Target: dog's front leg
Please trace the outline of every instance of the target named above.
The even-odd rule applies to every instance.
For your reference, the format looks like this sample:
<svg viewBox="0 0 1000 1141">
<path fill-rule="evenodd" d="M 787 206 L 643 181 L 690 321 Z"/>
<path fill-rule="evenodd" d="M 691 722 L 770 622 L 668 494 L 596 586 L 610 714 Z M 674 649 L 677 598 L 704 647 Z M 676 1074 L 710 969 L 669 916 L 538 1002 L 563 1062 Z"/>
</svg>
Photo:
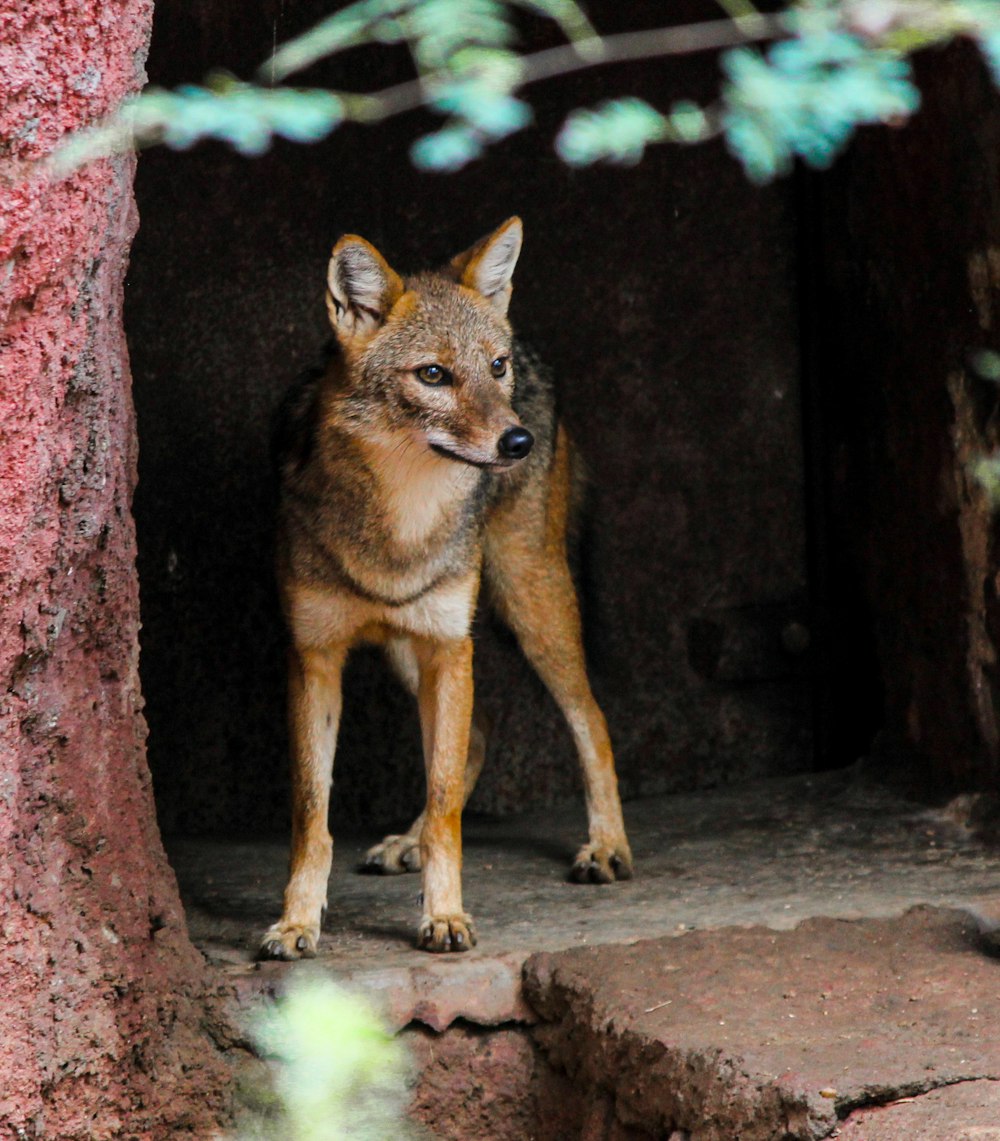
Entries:
<svg viewBox="0 0 1000 1141">
<path fill-rule="evenodd" d="M 414 640 L 420 668 L 419 701 L 427 775 L 427 801 L 421 839 L 423 913 L 418 933 L 418 947 L 433 951 L 464 951 L 477 942 L 471 917 L 463 911 L 461 883 L 461 817 L 464 795 L 464 772 L 468 751 L 473 702 L 472 641 L 468 637 L 446 641 Z"/>
<path fill-rule="evenodd" d="M 264 933 L 259 956 L 288 960 L 315 956 L 331 867 L 333 842 L 328 827 L 328 809 L 334 755 L 341 711 L 341 676 L 347 648 L 338 646 L 321 650 L 290 651 L 289 659 L 289 723 L 292 775 L 292 843 L 289 881 L 285 890 L 282 918 Z"/>
</svg>

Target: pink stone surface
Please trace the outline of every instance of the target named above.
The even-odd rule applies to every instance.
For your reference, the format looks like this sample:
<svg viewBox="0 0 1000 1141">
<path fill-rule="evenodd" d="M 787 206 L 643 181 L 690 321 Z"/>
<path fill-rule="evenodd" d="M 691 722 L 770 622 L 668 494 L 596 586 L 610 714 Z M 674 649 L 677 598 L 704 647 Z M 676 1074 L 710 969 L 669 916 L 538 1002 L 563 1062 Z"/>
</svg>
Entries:
<svg viewBox="0 0 1000 1141">
<path fill-rule="evenodd" d="M 541 1060 L 528 1034 L 523 1028 L 507 1027 L 487 1032 L 478 1027 L 458 1026 L 440 1036 L 420 1027 L 408 1031 L 403 1035 L 421 1075 L 411 1105 L 411 1114 L 439 1138 L 490 1138 L 494 1141 L 517 1141 L 537 1135 L 538 1100 L 549 1091 L 543 1089 L 549 1077 L 558 1082 Z M 562 1098 L 572 1100 L 571 1091 L 563 1078 Z M 557 1100 L 549 1094 L 545 1101 Z"/>
<path fill-rule="evenodd" d="M 6 149 L 0 181 L 0 851 L 0 898 L 4 902 L 0 944 L 0 1136 L 49 1138 L 162 1137 L 203 1130 L 218 1107 L 224 1083 L 219 1063 L 198 1027 L 203 968 L 187 939 L 175 884 L 158 837 L 148 772 L 138 673 L 138 598 L 130 502 L 135 480 L 136 438 L 121 312 L 123 276 L 137 219 L 131 192 L 134 158 L 101 161 L 54 185 L 46 182 L 32 165 L 66 132 L 95 120 L 141 83 L 151 18 L 150 0 L 42 0 L 0 5 L 0 134 Z"/>
<path fill-rule="evenodd" d="M 994 1032 L 1000 1012 L 997 962 L 984 952 L 977 923 L 964 913 L 918 907 L 899 919 L 850 922 L 815 918 L 783 933 L 761 928 L 720 930 L 614 948 L 581 949 L 537 956 L 526 964 L 526 996 L 544 1020 L 534 1032 L 548 1060 L 583 1088 L 595 1087 L 612 1096 L 618 1121 L 656 1131 L 683 1130 L 694 1141 L 807 1141 L 832 1136 L 852 1110 L 983 1078 L 1000 1079 L 1000 1044 Z M 924 1136 L 904 1131 L 877 1133 L 878 1141 Z M 852 1137 L 870 1141 L 859 1124 Z M 949 1120 L 952 1130 L 963 1123 L 960 1115 Z"/>
<path fill-rule="evenodd" d="M 887 1105 L 856 1111 L 846 1120 L 839 1133 L 839 1141 L 1000 1141 L 1000 1082 L 993 1080 L 980 1080 L 932 1090 L 920 1096 L 899 1099 Z"/>
</svg>

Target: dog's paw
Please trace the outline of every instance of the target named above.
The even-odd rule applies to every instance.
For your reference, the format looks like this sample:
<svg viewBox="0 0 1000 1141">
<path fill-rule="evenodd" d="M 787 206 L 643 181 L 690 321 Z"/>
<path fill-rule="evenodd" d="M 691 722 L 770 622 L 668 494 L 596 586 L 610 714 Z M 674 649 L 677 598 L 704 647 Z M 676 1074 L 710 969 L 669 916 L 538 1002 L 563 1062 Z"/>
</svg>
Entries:
<svg viewBox="0 0 1000 1141">
<path fill-rule="evenodd" d="M 279 921 L 267 930 L 261 942 L 256 956 L 258 960 L 275 960 L 292 961 L 304 958 L 312 958 L 316 956 L 319 937 L 319 925 L 301 925 L 289 924 Z"/>
<path fill-rule="evenodd" d="M 417 942 L 418 948 L 434 952 L 465 952 L 477 943 L 477 939 L 471 916 L 464 913 L 458 915 L 436 916 L 424 916 L 418 931 Z"/>
<path fill-rule="evenodd" d="M 420 871 L 422 865 L 419 841 L 408 835 L 388 835 L 379 843 L 370 848 L 365 855 L 359 870 L 367 873 L 389 875 Z"/>
<path fill-rule="evenodd" d="M 613 847 L 596 845 L 587 843 L 578 851 L 571 868 L 569 877 L 572 882 L 583 883 L 609 884 L 619 880 L 627 880 L 633 877 L 632 857 L 627 844 L 620 844 Z"/>
</svg>

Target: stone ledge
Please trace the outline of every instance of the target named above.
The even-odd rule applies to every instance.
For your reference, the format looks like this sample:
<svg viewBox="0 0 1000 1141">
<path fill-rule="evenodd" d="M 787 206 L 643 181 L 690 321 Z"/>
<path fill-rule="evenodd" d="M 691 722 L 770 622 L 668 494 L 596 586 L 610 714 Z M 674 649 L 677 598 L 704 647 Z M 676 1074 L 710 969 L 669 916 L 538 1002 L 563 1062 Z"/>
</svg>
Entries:
<svg viewBox="0 0 1000 1141">
<path fill-rule="evenodd" d="M 316 970 L 333 975 L 340 984 L 363 995 L 380 1011 L 388 1027 L 395 1032 L 414 1022 L 440 1033 L 459 1019 L 490 1028 L 510 1023 L 531 1024 L 538 1019 L 522 995 L 522 972 L 526 954 L 507 953 L 494 956 L 420 958 L 413 966 L 330 972 L 321 961 L 300 965 L 272 962 L 223 969 L 224 986 L 231 987 L 239 1009 L 247 1009 L 257 999 L 278 993 L 293 971 Z"/>
<path fill-rule="evenodd" d="M 979 924 L 963 912 L 917 907 L 896 920 L 808 920 L 792 930 L 729 929 L 637 943 L 627 947 L 583 949 L 535 956 L 525 965 L 526 996 L 543 1020 L 534 1033 L 550 1063 L 567 1073 L 580 1088 L 600 1088 L 612 1097 L 619 1122 L 666 1135 L 677 1129 L 692 1141 L 773 1141 L 778 1137 L 806 1141 L 840 1135 L 870 1141 L 861 1123 L 878 1120 L 881 1137 L 903 1140 L 926 1134 L 909 1131 L 898 1103 L 900 1130 L 869 1108 L 958 1083 L 1000 1079 L 1000 1045 L 994 1030 L 1000 1011 L 1000 965 L 984 954 Z M 933 1105 L 940 1137 L 955 1141 L 965 1126 L 965 1103 L 959 1096 L 940 1096 Z M 977 1121 L 994 1103 L 992 1086 L 983 1086 L 991 1098 L 974 1109 Z"/>
<path fill-rule="evenodd" d="M 921 906 L 893 919 L 809 919 L 791 930 L 729 928 L 637 942 L 535 954 L 437 959 L 411 967 L 337 972 L 339 981 L 364 993 L 383 1010 L 392 1028 L 444 1032 L 441 1048 L 417 1051 L 426 1074 L 443 1048 L 449 1063 L 429 1081 L 454 1104 L 438 1136 L 458 1138 L 487 1111 L 498 1114 L 493 1137 L 515 1137 L 532 1121 L 534 1136 L 597 1136 L 586 1122 L 601 1120 L 602 1137 L 640 1138 L 668 1136 L 689 1141 L 819 1141 L 825 1137 L 856 1141 L 1000 1141 L 1000 1043 L 993 1031 L 1000 1013 L 1000 965 L 988 954 L 981 924 L 967 912 Z M 297 967 L 270 963 L 226 970 L 242 1004 L 278 989 Z M 502 1090 L 491 1090 L 482 1069 L 497 1050 L 507 1062 Z M 485 1028 L 502 1028 L 494 1048 Z"/>
</svg>

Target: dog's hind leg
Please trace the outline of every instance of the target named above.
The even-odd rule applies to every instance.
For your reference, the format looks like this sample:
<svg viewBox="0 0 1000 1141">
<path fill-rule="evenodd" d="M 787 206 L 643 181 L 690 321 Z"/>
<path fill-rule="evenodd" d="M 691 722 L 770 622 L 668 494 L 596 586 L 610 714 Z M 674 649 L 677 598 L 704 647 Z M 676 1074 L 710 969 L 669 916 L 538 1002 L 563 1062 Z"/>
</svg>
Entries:
<svg viewBox="0 0 1000 1141">
<path fill-rule="evenodd" d="M 490 595 L 499 614 L 516 635 L 525 654 L 563 712 L 575 742 L 582 771 L 590 836 L 575 856 L 570 875 L 575 882 L 607 883 L 632 877 L 632 858 L 624 827 L 613 754 L 605 719 L 593 696 L 587 676 L 578 603 L 566 556 L 567 515 L 570 502 L 570 457 L 567 439 L 561 431 L 548 485 L 543 489 L 530 489 L 523 499 L 515 500 L 494 516 L 486 537 L 484 571 Z"/>
<path fill-rule="evenodd" d="M 361 871 L 386 875 L 421 871 L 420 839 L 426 813 L 422 811 L 404 833 L 387 835 L 367 851 L 361 865 Z M 488 733 L 488 723 L 477 701 L 474 706 L 467 762 L 465 770 L 463 807 L 471 795 L 484 763 Z M 394 638 L 385 644 L 386 654 L 393 670 L 404 686 L 416 700 L 419 690 L 419 669 L 415 652 L 409 638 Z M 424 740 L 425 760 L 428 755 L 429 742 Z"/>
</svg>

